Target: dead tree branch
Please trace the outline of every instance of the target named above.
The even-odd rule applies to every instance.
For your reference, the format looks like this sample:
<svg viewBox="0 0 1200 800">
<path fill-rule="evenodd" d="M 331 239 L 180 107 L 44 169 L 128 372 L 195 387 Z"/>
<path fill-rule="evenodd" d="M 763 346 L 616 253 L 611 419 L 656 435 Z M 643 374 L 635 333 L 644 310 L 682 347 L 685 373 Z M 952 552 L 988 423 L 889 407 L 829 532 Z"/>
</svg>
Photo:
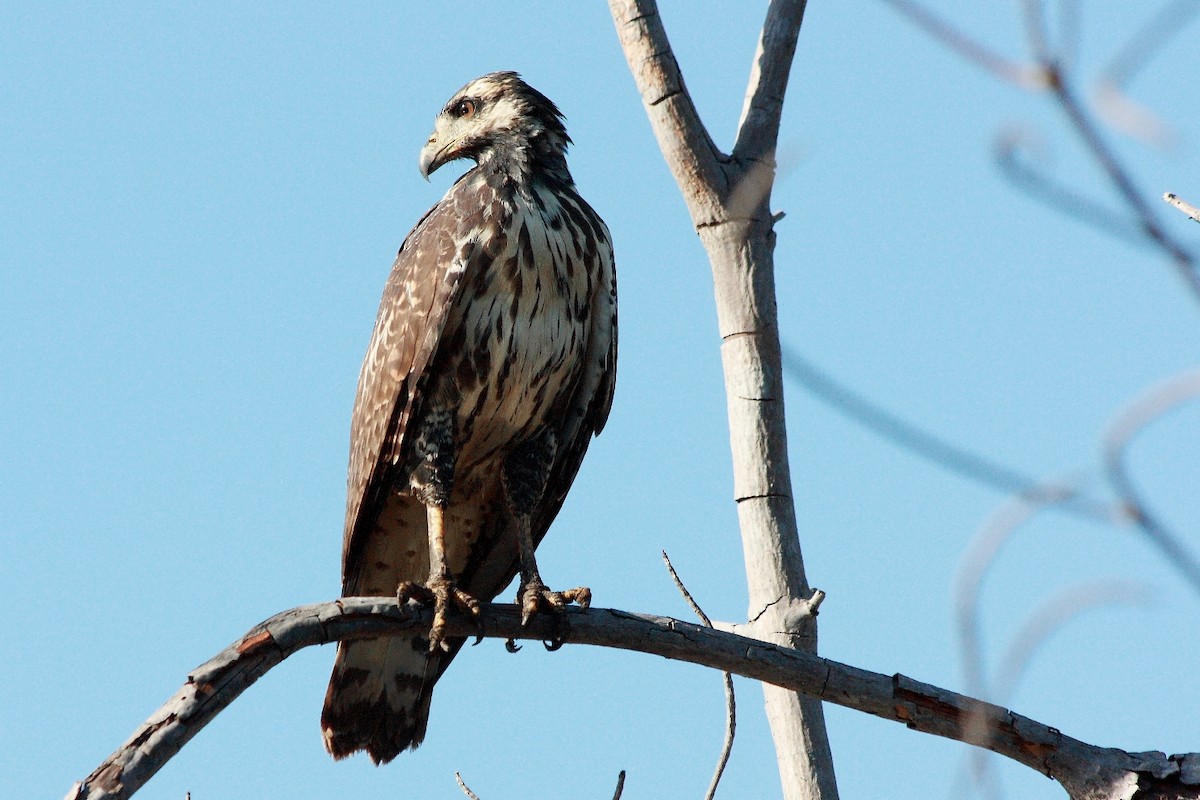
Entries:
<svg viewBox="0 0 1200 800">
<path fill-rule="evenodd" d="M 1194 221 L 1200 222 L 1200 209 L 1183 199 L 1172 193 L 1165 193 L 1163 197 L 1164 201 L 1173 206 L 1184 213 Z"/>
<path fill-rule="evenodd" d="M 1200 300 L 1200 276 L 1195 255 L 1167 233 L 1132 176 L 1104 138 L 1099 125 L 1080 100 L 1069 64 L 1049 45 L 1041 0 L 1025 0 L 1023 5 L 1028 41 L 1040 79 L 1027 85 L 1013 79 L 1011 69 L 969 38 L 911 0 L 883 0 L 943 44 L 987 68 L 997 77 L 1017 83 L 1030 90 L 1048 92 L 1064 115 L 1070 129 L 1132 215 L 1131 223 L 1145 241 L 1153 245 L 1169 259 L 1193 296 Z M 1162 36 L 1165 26 L 1157 20 L 1144 35 L 1139 35 L 1118 58 L 1115 67 L 1110 67 L 1109 72 L 1131 74 L 1154 48 L 1147 36 Z M 1067 206 L 1071 214 L 1077 211 L 1070 202 Z M 1041 197 L 1053 196 L 1042 192 Z"/>
<path fill-rule="evenodd" d="M 958 475 L 1003 493 L 1039 497 L 1044 495 L 1047 489 L 1043 482 L 941 437 L 902 418 L 850 388 L 785 344 L 782 351 L 785 373 L 796 381 L 813 397 L 823 402 L 840 414 L 900 448 Z M 1089 521 L 1111 524 L 1117 515 L 1110 505 L 1079 490 L 1055 502 L 1059 508 Z"/>
<path fill-rule="evenodd" d="M 713 800 L 721 779 L 730 757 L 736 734 L 736 698 L 732 675 L 728 672 L 722 672 L 726 702 L 726 722 L 725 735 L 720 755 L 708 788 L 703 800 Z M 710 628 L 714 627 L 712 621 L 695 600 L 682 581 L 670 560 L 668 555 L 664 549 L 661 556 L 673 581 L 685 600 L 704 625 Z"/>
<path fill-rule="evenodd" d="M 1157 797 L 1200 798 L 1200 754 L 1133 753 L 1087 744 L 1014 712 L 899 675 L 878 674 L 766 642 L 668 618 L 608 609 L 568 608 L 562 617 L 544 614 L 522 627 L 519 609 L 514 605 L 484 604 L 480 614 L 489 638 L 563 641 L 637 651 L 727 671 L 901 723 L 914 730 L 977 744 L 1056 779 L 1075 800 L 1130 800 Z M 89 777 L 72 787 L 67 800 L 116 800 L 130 797 L 214 717 L 275 665 L 304 647 L 355 638 L 428 635 L 433 613 L 413 606 L 397 607 L 394 598 L 344 598 L 334 601 L 297 607 L 271 617 L 192 672 L 180 689 Z M 457 615 L 448 620 L 447 633 L 452 636 L 476 635 L 475 622 Z M 978 732 L 967 725 L 974 717 L 982 719 Z"/>
<path fill-rule="evenodd" d="M 1101 135 L 1098 128 L 1077 98 L 1073 88 L 1068 82 L 1067 76 L 1055 70 L 1051 88 L 1058 103 L 1079 138 L 1085 145 L 1114 188 L 1133 212 L 1145 236 L 1161 248 L 1170 259 L 1193 294 L 1200 298 L 1200 280 L 1192 254 L 1169 236 L 1158 221 L 1147 200 Z"/>
<path fill-rule="evenodd" d="M 752 66 L 741 118 L 732 154 L 721 153 L 704 126 L 688 92 L 654 0 L 608 0 L 617 34 L 662 153 L 679 187 L 710 261 L 715 287 L 734 474 L 734 498 L 737 504 L 748 584 L 749 614 L 760 636 L 790 647 L 816 653 L 816 623 L 806 604 L 812 593 L 805 575 L 794 508 L 788 459 L 780 347 L 774 285 L 774 219 L 768 203 L 775 172 L 775 151 L 786 88 L 805 8 L 805 0 L 772 0 L 769 5 Z M 767 716 L 772 732 L 786 800 L 836 800 L 837 788 L 821 705 L 804 696 L 764 686 Z"/>
<path fill-rule="evenodd" d="M 1175 0 L 1162 4 L 1113 56 L 1096 81 L 1092 96 L 1097 110 L 1107 123 L 1128 135 L 1162 148 L 1175 144 L 1178 138 L 1171 127 L 1157 115 L 1129 97 L 1125 88 L 1141 68 L 1160 52 L 1168 41 L 1185 29 L 1200 7 L 1189 0 Z"/>
<path fill-rule="evenodd" d="M 967 61 L 973 63 L 999 79 L 1025 89 L 1038 89 L 1046 87 L 1046 75 L 1037 65 L 1022 63 L 1006 57 L 971 38 L 942 19 L 911 0 L 882 0 L 917 26 Z"/>
<path fill-rule="evenodd" d="M 461 791 L 471 800 L 481 800 L 466 784 L 460 773 L 456 772 L 455 777 Z"/>
<path fill-rule="evenodd" d="M 1133 480 L 1127 461 L 1128 447 L 1141 431 L 1176 407 L 1200 398 L 1200 370 L 1190 370 L 1172 377 L 1149 389 L 1133 401 L 1117 415 L 1105 435 L 1103 453 L 1109 481 L 1118 495 L 1128 516 L 1169 561 L 1192 585 L 1195 590 L 1200 591 L 1200 563 L 1185 544 L 1183 538 L 1176 533 L 1154 512 Z"/>
<path fill-rule="evenodd" d="M 1089 226 L 1098 232 L 1119 238 L 1131 244 L 1149 245 L 1136 221 L 1108 208 L 1088 195 L 1054 179 L 1050 174 L 1022 156 L 1022 150 L 1028 149 L 1029 137 L 1018 132 L 1008 132 L 998 138 L 995 149 L 997 165 L 1002 173 L 1015 187 L 1059 212 Z"/>
</svg>

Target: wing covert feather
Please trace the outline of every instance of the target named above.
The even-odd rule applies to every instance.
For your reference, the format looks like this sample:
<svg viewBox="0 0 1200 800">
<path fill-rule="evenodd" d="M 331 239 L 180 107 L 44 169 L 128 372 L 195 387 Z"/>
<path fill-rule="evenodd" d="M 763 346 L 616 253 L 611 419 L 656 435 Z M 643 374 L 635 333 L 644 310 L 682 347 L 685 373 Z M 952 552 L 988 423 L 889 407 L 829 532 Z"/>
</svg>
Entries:
<svg viewBox="0 0 1200 800">
<path fill-rule="evenodd" d="M 348 581 L 354 556 L 362 545 L 394 480 L 405 438 L 406 426 L 422 400 L 422 391 L 450 313 L 461 292 L 463 274 L 477 251 L 473 236 L 479 214 L 479 203 L 463 202 L 462 193 L 452 191 L 420 220 L 402 244 L 387 281 L 359 379 L 351 428 L 347 502 L 343 549 L 343 580 Z"/>
</svg>

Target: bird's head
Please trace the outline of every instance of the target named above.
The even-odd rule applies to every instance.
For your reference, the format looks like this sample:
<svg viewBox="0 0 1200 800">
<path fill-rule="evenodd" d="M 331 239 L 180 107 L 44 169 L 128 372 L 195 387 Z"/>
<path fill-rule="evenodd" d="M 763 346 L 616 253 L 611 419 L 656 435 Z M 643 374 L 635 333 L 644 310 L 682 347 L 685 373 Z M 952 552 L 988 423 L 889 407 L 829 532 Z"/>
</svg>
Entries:
<svg viewBox="0 0 1200 800">
<path fill-rule="evenodd" d="M 434 130 L 420 153 L 419 170 L 426 178 L 443 164 L 468 157 L 481 165 L 490 165 L 510 173 L 528 173 L 536 167 L 565 170 L 565 152 L 570 140 L 566 133 L 561 112 L 548 98 L 528 85 L 514 72 L 493 72 L 471 81 L 454 94 L 436 118 Z"/>
</svg>

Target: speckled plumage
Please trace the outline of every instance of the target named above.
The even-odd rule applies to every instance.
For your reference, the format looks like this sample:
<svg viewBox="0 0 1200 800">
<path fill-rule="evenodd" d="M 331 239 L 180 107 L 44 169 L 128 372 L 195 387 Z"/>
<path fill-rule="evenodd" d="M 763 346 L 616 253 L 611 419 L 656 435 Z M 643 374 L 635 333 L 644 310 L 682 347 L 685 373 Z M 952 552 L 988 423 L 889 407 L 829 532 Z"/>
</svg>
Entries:
<svg viewBox="0 0 1200 800">
<path fill-rule="evenodd" d="M 576 192 L 564 158 L 568 139 L 556 107 L 512 73 L 492 73 L 467 84 L 448 102 L 422 155 L 422 172 L 459 157 L 478 161 L 418 223 L 400 249 L 387 284 L 360 377 L 352 424 L 343 564 L 343 595 L 390 595 L 400 582 L 424 582 L 430 569 L 426 503 L 444 502 L 446 563 L 457 586 L 480 600 L 490 600 L 512 580 L 519 566 L 513 492 L 503 476 L 521 476 L 545 485 L 524 486 L 519 494 L 532 504 L 530 532 L 538 543 L 564 501 L 591 437 L 602 429 L 612 400 L 616 355 L 616 291 L 611 242 L 605 224 Z M 327 748 L 337 758 L 365 748 L 376 762 L 385 762 L 423 739 L 433 685 L 463 642 L 451 639 L 449 652 L 432 651 L 420 640 L 384 639 L 347 642 L 340 647 L 321 720 Z M 536 454 L 529 469 L 513 462 L 527 452 Z"/>
</svg>

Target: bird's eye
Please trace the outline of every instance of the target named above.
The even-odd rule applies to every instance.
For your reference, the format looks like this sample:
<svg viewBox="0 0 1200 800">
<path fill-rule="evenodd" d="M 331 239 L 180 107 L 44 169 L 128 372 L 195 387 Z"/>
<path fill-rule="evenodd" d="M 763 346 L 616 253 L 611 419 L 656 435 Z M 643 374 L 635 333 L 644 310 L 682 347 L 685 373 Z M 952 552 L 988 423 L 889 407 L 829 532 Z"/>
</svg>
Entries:
<svg viewBox="0 0 1200 800">
<path fill-rule="evenodd" d="M 464 119 L 469 119 L 476 113 L 476 101 L 469 99 L 463 99 L 458 102 L 454 108 L 455 115 Z"/>
</svg>

